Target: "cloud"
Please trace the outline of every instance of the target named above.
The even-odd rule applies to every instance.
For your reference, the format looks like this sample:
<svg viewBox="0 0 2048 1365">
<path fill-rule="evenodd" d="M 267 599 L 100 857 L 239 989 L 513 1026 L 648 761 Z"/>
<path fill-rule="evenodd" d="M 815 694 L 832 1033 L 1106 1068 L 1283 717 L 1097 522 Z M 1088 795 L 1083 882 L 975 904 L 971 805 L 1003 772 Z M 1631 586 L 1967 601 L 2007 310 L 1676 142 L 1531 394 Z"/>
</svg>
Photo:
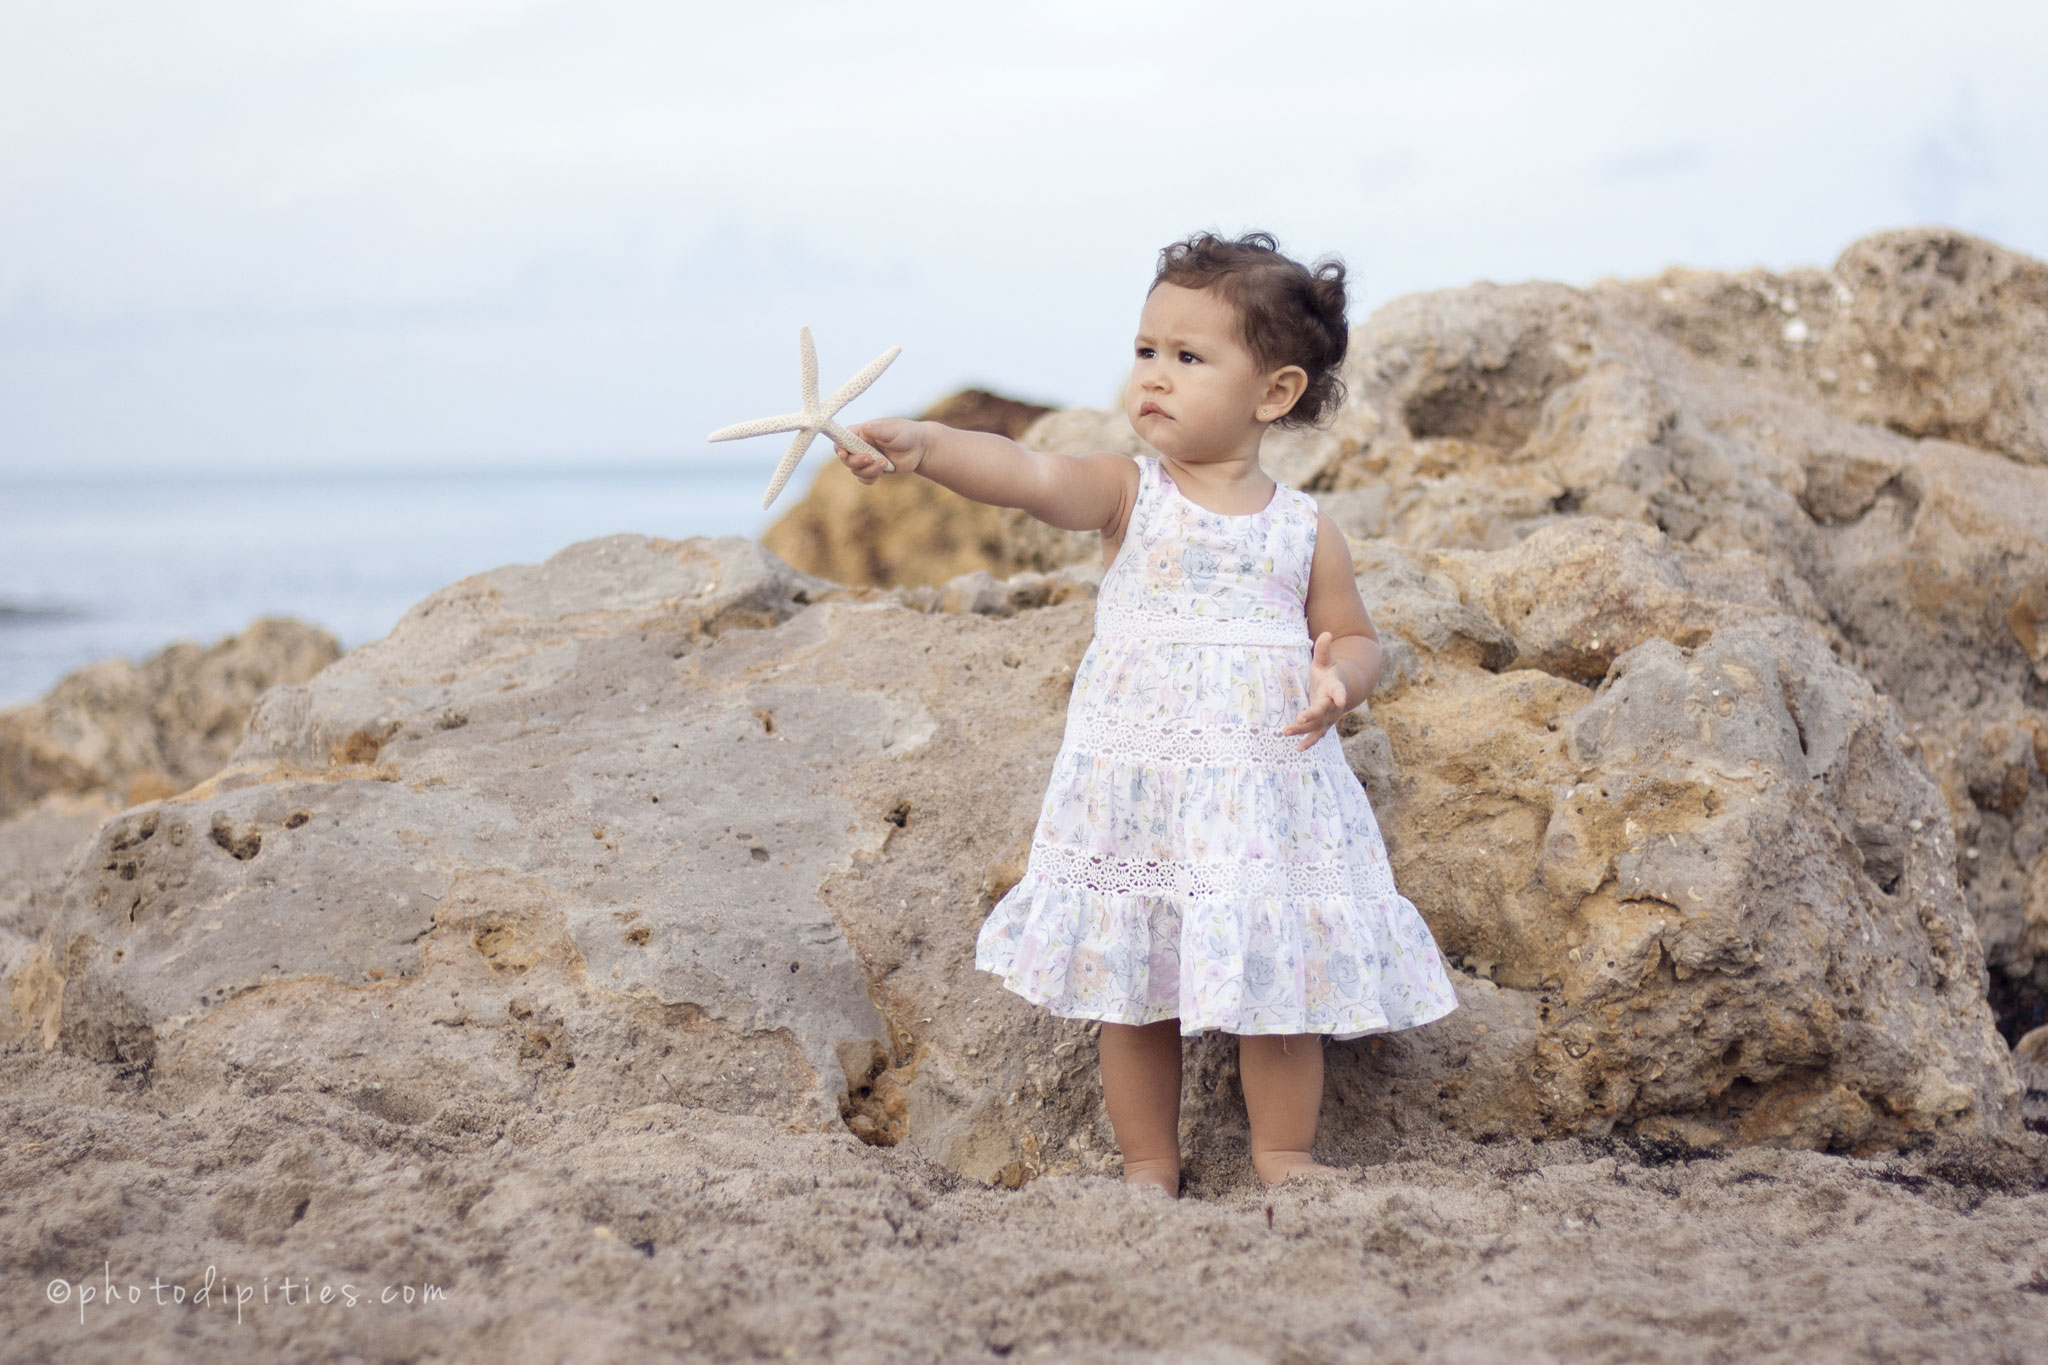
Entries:
<svg viewBox="0 0 2048 1365">
<path fill-rule="evenodd" d="M 1411 148 L 1399 147 L 1367 156 L 1357 163 L 1357 175 L 1369 194 L 1382 195 L 1417 179 L 1422 169 L 1421 159 Z"/>
<path fill-rule="evenodd" d="M 1994 187 L 2000 182 L 1990 145 L 1977 119 L 1973 90 L 1967 84 L 1958 89 L 1956 111 L 1944 125 L 1927 131 L 1909 158 L 1904 171 L 1904 192 L 1914 215 L 1923 222 L 1962 225 L 1971 220 L 1966 208 L 1975 186 Z"/>
<path fill-rule="evenodd" d="M 1706 162 L 1705 152 L 1695 144 L 1675 144 L 1666 146 L 1637 149 L 1607 160 L 1599 168 L 1600 176 L 1610 180 L 1640 180 L 1664 176 L 1691 169 Z"/>
</svg>

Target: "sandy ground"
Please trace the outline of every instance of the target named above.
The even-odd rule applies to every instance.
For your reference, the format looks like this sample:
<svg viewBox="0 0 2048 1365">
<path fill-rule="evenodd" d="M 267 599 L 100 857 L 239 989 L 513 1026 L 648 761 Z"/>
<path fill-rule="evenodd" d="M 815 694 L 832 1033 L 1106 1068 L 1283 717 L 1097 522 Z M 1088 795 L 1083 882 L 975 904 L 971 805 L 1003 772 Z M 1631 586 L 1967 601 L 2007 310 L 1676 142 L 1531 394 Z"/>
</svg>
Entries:
<svg viewBox="0 0 2048 1365">
<path fill-rule="evenodd" d="M 1582 1139 L 1542 1144 L 1411 1144 L 1344 1175 L 1262 1193 L 1236 1153 L 1195 1162 L 1188 1197 L 1176 1204 L 1099 1175 L 1041 1179 L 1013 1192 L 976 1187 L 907 1153 L 672 1104 L 593 1121 L 574 1111 L 446 1109 L 426 1124 L 399 1124 L 310 1085 L 263 1094 L 175 1094 L 69 1055 L 0 1053 L 0 1241 L 7 1359 L 16 1362 L 225 1360 L 494 1361 L 672 1359 L 1322 1361 L 2042 1361 L 2048 1349 L 2048 1137 L 1953 1143 L 1875 1161 L 1760 1148 L 1711 1159 Z M 205 1304 L 170 1299 L 205 1284 L 214 1276 Z"/>
</svg>

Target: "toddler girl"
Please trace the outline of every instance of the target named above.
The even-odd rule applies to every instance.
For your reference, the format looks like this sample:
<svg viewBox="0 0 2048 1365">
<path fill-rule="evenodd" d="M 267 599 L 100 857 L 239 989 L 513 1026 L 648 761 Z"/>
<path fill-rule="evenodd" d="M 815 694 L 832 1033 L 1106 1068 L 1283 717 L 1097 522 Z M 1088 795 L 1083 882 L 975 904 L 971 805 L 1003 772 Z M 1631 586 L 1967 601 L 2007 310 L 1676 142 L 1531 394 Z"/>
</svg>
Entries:
<svg viewBox="0 0 2048 1365">
<path fill-rule="evenodd" d="M 1101 1079 L 1127 1182 L 1179 1192 L 1180 1037 L 1217 1028 L 1237 1035 L 1254 1170 L 1268 1184 L 1320 1169 L 1311 1156 L 1323 1088 L 1322 1042 L 1426 1024 L 1458 1003 L 1427 925 L 1395 887 L 1374 813 L 1340 746 L 1334 723 L 1373 691 L 1382 658 L 1342 534 L 1306 494 L 1275 484 L 1258 463 L 1266 429 L 1322 421 L 1343 397 L 1337 371 L 1346 350 L 1344 266 L 1327 258 L 1312 271 L 1279 253 L 1266 233 L 1231 241 L 1203 233 L 1165 248 L 1140 316 L 1125 411 L 1156 457 L 1032 453 L 1004 437 L 892 418 L 854 428 L 903 473 L 915 472 L 979 502 L 1019 508 L 1058 528 L 1101 531 L 1105 564 L 1093 638 L 1075 674 L 1065 731 L 1023 876 L 992 910 L 979 935 L 976 964 L 1055 1015 L 1099 1020 Z M 840 458 L 867 484 L 885 472 L 882 461 L 839 448 Z"/>
</svg>

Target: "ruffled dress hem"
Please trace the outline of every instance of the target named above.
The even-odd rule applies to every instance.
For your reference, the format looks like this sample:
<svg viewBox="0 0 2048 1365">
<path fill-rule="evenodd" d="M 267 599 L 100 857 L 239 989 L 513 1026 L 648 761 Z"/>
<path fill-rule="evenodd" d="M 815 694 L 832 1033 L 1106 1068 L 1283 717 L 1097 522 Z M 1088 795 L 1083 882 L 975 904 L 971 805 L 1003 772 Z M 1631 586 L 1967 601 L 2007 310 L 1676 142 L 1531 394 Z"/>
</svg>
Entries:
<svg viewBox="0 0 2048 1365">
<path fill-rule="evenodd" d="M 1181 1008 L 1156 1009 L 1146 1017 L 1127 1017 L 1127 1012 L 1107 1011 L 1069 1004 L 1050 996 L 1041 999 L 1026 988 L 1019 976 L 976 964 L 978 969 L 996 977 L 1004 988 L 1059 1018 L 1143 1026 L 1178 1017 L 1182 1020 L 1181 1035 L 1188 1038 L 1210 1032 L 1221 1032 L 1238 1036 L 1284 1035 L 1293 1036 L 1316 1034 L 1339 1042 L 1412 1028 L 1441 1019 L 1460 1007 L 1455 998 L 1430 1012 L 1406 1015 L 1395 1021 L 1382 1013 L 1379 1024 L 1349 1030 L 1341 1024 L 1331 1029 L 1311 1027 L 1237 1027 L 1232 1021 L 1192 1022 Z"/>
<path fill-rule="evenodd" d="M 1356 865 L 1242 863 L 1231 878 L 1198 864 L 1138 864 L 1136 870 L 1207 885 L 1208 893 L 1168 892 L 1162 886 L 1106 891 L 1100 883 L 1133 881 L 1130 875 L 1074 881 L 1039 869 L 1053 858 L 1034 857 L 1033 864 L 985 921 L 976 943 L 975 967 L 996 977 L 1006 989 L 1058 1016 L 1139 1025 L 1180 1017 L 1184 1036 L 1215 1030 L 1238 1034 L 1317 1034 L 1346 1039 L 1416 1027 L 1444 1017 L 1460 1003 L 1426 924 L 1412 903 Z"/>
</svg>

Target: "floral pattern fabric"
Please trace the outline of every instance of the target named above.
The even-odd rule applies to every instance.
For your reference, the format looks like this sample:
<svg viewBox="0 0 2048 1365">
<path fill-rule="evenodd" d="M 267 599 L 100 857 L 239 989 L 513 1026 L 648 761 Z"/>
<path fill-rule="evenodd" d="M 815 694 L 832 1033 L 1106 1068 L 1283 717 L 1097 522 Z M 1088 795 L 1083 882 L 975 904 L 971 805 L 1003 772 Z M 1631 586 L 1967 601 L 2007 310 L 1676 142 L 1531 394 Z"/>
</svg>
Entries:
<svg viewBox="0 0 2048 1365">
<path fill-rule="evenodd" d="M 1415 906 L 1397 891 L 1369 797 L 1347 765 L 1334 727 L 1306 752 L 1279 731 L 1307 706 L 1311 652 L 1304 607 L 1318 520 L 1313 499 L 1281 485 L 1264 511 L 1238 516 L 1208 512 L 1185 497 L 1156 459 L 1144 456 L 1132 522 L 1098 593 L 1096 632 L 1076 673 L 1065 734 L 1041 808 L 1025 876 L 993 907 L 978 936 L 976 963 L 1010 989 L 1059 1015 L 1139 1025 L 1179 1017 L 1182 1033 L 1320 1033 L 1343 1039 L 1424 1024 L 1458 1005 L 1434 938 Z"/>
</svg>

